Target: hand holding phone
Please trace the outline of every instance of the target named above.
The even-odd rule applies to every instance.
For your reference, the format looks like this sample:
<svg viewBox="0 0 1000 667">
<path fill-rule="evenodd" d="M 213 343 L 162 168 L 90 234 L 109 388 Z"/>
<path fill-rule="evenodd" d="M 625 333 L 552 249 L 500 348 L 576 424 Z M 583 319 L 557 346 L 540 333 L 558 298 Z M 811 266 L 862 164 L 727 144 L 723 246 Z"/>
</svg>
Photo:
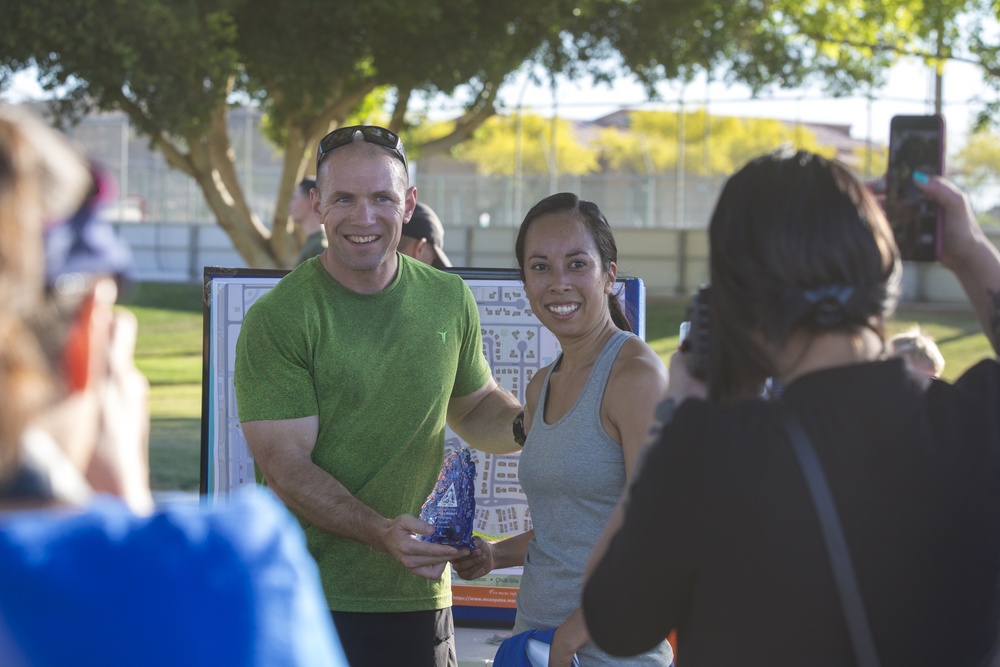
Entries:
<svg viewBox="0 0 1000 667">
<path fill-rule="evenodd" d="M 687 309 L 687 319 L 680 324 L 679 339 L 679 349 L 685 356 L 689 373 L 694 377 L 703 381 L 707 380 L 709 373 L 709 328 L 710 316 L 709 312 L 710 294 L 710 286 L 702 285 L 692 298 Z"/>
<path fill-rule="evenodd" d="M 102 379 L 98 390 L 100 417 L 100 428 L 94 454 L 86 473 L 87 478 L 94 490 L 120 496 L 134 512 L 147 513 L 153 509 L 153 499 L 150 491 L 148 450 L 150 421 L 149 408 L 149 382 L 135 365 L 134 354 L 138 325 L 135 315 L 123 309 L 116 309 L 114 313 L 107 340 L 108 360 L 107 376 Z"/>
<path fill-rule="evenodd" d="M 942 214 L 939 206 L 926 197 L 914 181 L 914 174 L 920 172 L 927 176 L 942 175 L 944 167 L 945 138 L 944 118 L 939 115 L 894 116 L 891 120 L 885 209 L 903 260 L 914 261 L 935 261 L 940 257 Z"/>
</svg>

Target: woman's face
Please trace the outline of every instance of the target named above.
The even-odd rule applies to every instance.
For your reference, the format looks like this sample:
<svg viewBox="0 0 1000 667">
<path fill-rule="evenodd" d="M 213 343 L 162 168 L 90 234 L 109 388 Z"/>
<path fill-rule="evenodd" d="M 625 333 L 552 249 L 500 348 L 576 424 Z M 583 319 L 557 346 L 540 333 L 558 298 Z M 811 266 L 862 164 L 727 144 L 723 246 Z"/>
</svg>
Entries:
<svg viewBox="0 0 1000 667">
<path fill-rule="evenodd" d="M 584 335 L 611 318 L 607 299 L 614 283 L 616 268 L 612 262 L 610 273 L 604 271 L 597 246 L 585 223 L 574 212 L 555 212 L 541 215 L 532 222 L 525 237 L 524 260 L 525 289 L 533 310 L 543 324 L 557 336 Z"/>
</svg>

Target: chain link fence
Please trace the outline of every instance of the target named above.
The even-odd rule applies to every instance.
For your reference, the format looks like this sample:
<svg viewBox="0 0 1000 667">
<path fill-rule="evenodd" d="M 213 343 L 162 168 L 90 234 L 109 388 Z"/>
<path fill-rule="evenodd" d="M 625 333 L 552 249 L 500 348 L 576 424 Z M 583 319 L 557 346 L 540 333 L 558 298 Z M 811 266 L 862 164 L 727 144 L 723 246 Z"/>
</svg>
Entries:
<svg viewBox="0 0 1000 667">
<path fill-rule="evenodd" d="M 526 174 L 520 177 L 481 176 L 474 173 L 474 167 L 450 165 L 443 174 L 416 161 L 413 177 L 421 199 L 436 210 L 446 226 L 471 227 L 515 227 L 533 203 L 554 192 L 571 191 L 599 204 L 614 228 L 698 228 L 706 225 L 725 177 L 670 171 L 656 174 L 602 173 L 580 176 Z M 110 218 L 121 223 L 152 222 L 211 225 L 216 223 L 197 184 L 190 177 L 170 167 L 163 156 L 131 128 L 127 116 L 119 112 L 88 117 L 67 131 L 84 145 L 91 155 L 117 177 L 121 191 L 119 200 L 111 207 Z M 235 107 L 229 114 L 230 136 L 237 172 L 252 210 L 269 226 L 273 218 L 282 161 L 277 149 L 259 134 L 261 115 L 257 109 Z M 1000 201 L 1000 183 L 977 182 L 969 190 L 975 209 L 989 222 Z M 966 186 L 961 173 L 948 174 L 961 185 Z"/>
</svg>

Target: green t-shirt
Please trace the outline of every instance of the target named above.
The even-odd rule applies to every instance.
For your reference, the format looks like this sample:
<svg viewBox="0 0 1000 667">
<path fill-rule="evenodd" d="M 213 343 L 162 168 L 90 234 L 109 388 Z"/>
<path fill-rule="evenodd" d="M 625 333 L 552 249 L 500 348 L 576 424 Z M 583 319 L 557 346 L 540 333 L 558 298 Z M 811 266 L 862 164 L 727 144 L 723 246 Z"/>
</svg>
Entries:
<svg viewBox="0 0 1000 667">
<path fill-rule="evenodd" d="M 236 346 L 235 385 L 240 421 L 291 419 L 319 415 L 318 439 L 311 458 L 360 500 L 387 518 L 418 513 L 442 468 L 447 406 L 451 397 L 469 395 L 487 383 L 491 372 L 484 357 L 477 303 L 463 280 L 399 254 L 399 270 L 393 282 L 377 294 L 358 294 L 340 285 L 324 269 L 319 259 L 309 259 L 256 301 L 246 314 Z M 325 532 L 300 519 L 318 566 L 331 610 L 363 612 L 421 611 L 444 608 L 451 604 L 449 571 L 437 582 L 413 574 L 387 554 Z"/>
</svg>

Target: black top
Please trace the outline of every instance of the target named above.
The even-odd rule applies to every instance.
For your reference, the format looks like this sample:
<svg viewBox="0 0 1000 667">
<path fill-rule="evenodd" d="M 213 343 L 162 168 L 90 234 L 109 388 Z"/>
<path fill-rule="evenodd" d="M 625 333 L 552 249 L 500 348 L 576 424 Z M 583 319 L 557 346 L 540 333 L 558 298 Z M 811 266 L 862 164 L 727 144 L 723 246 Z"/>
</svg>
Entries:
<svg viewBox="0 0 1000 667">
<path fill-rule="evenodd" d="M 704 400 L 686 399 L 650 451 L 632 488 L 626 521 L 584 591 L 584 613 L 594 641 L 609 653 L 624 655 L 648 650 L 677 628 L 679 661 L 684 665 L 851 665 L 855 664 L 830 565 L 807 488 L 774 405 L 751 399 L 724 410 Z M 898 360 L 827 369 L 799 378 L 785 389 L 783 398 L 804 423 L 822 462 L 841 518 L 882 665 L 978 665 L 990 654 L 1000 626 L 1000 363 L 988 359 L 968 371 L 954 385 L 936 380 L 925 391 Z"/>
</svg>

